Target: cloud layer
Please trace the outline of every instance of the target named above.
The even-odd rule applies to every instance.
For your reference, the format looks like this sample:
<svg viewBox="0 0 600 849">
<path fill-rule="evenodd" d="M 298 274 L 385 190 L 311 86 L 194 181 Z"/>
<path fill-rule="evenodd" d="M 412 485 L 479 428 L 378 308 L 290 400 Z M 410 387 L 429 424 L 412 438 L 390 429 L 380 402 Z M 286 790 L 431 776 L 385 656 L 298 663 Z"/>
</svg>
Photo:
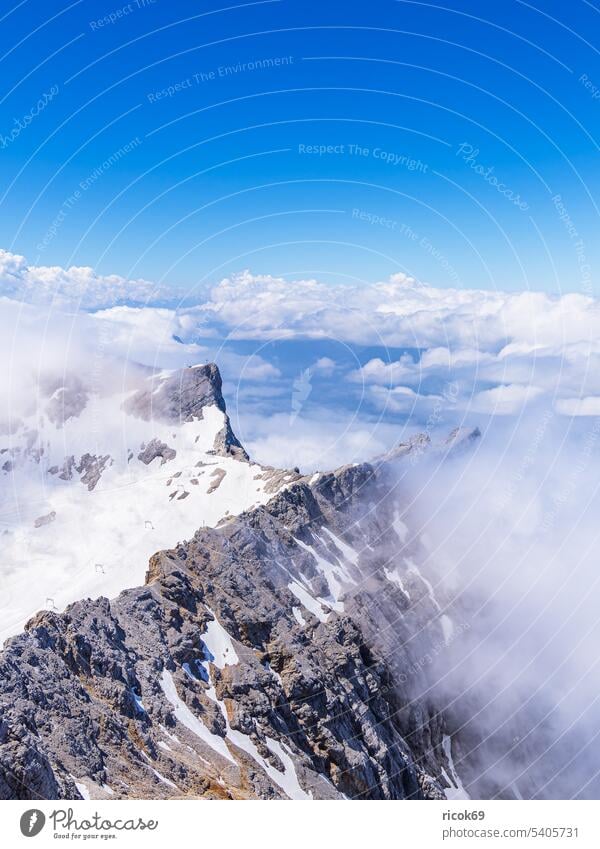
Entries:
<svg viewBox="0 0 600 849">
<path fill-rule="evenodd" d="M 177 293 L 171 289 L 140 279 L 129 279 L 116 275 L 100 275 L 91 268 L 73 266 L 67 269 L 56 266 L 30 266 L 24 257 L 0 249 L 0 293 L 20 301 L 70 308 L 75 307 L 85 310 L 91 310 L 125 303 L 142 305 L 177 301 Z"/>
<path fill-rule="evenodd" d="M 60 358 L 63 370 L 96 357 L 98 348 L 121 362 L 159 368 L 176 368 L 194 362 L 216 360 L 222 369 L 231 416 L 250 450 L 256 449 L 262 462 L 297 465 L 301 453 L 321 467 L 362 459 L 415 430 L 444 431 L 461 424 L 485 425 L 497 418 L 518 421 L 530 414 L 538 418 L 546 412 L 580 421 L 600 414 L 600 302 L 576 293 L 557 297 L 538 292 L 511 293 L 479 290 L 434 289 L 399 274 L 385 282 L 333 285 L 314 280 L 292 280 L 247 272 L 220 281 L 199 304 L 186 305 L 172 293 L 147 281 L 132 281 L 116 275 L 102 276 L 87 268 L 52 268 L 29 266 L 24 258 L 0 250 L 0 293 L 7 297 L 2 308 L 5 359 L 12 364 L 12 385 L 24 384 L 16 377 L 18 362 L 46 364 Z"/>
</svg>

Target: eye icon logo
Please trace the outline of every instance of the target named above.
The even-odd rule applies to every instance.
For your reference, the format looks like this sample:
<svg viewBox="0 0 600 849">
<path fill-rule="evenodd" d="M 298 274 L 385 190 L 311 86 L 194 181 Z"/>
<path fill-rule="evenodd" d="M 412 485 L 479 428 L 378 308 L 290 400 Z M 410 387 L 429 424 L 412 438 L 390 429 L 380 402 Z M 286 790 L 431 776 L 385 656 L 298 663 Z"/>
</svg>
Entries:
<svg viewBox="0 0 600 849">
<path fill-rule="evenodd" d="M 23 813 L 20 820 L 20 828 L 23 835 L 27 837 L 33 837 L 39 834 L 42 830 L 45 824 L 45 814 L 41 811 L 34 808 Z"/>
</svg>

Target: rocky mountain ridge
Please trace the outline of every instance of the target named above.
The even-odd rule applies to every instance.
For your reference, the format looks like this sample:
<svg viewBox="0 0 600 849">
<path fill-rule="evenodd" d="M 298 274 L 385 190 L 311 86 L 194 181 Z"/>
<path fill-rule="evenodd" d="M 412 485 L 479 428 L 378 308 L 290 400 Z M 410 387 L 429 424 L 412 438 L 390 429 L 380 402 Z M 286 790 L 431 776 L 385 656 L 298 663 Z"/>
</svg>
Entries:
<svg viewBox="0 0 600 849">
<path fill-rule="evenodd" d="M 61 613 L 47 608 L 28 619 L 24 632 L 8 640 L 0 654 L 0 797 L 10 799 L 140 798 L 273 799 L 452 799 L 533 796 L 555 769 L 539 755 L 548 749 L 542 730 L 527 746 L 517 747 L 518 734 L 535 720 L 543 731 L 544 704 L 521 717 L 506 710 L 507 720 L 490 728 L 475 719 L 484 713 L 489 693 L 453 675 L 469 650 L 468 633 L 476 614 L 474 600 L 453 595 L 435 573 L 425 535 L 414 530 L 404 472 L 432 456 L 435 463 L 461 463 L 479 439 L 479 431 L 454 431 L 442 445 L 432 445 L 427 433 L 400 444 L 375 461 L 306 476 L 252 465 L 230 430 L 217 371 L 203 367 L 194 373 L 153 375 L 149 385 L 128 393 L 126 415 L 150 428 L 136 458 L 140 468 L 164 469 L 178 505 L 191 502 L 179 496 L 211 467 L 203 510 L 215 494 L 220 504 L 202 525 L 198 510 L 187 516 L 190 532 L 146 558 L 144 584 L 112 593 L 83 593 Z M 102 494 L 111 467 L 107 465 L 90 491 L 89 476 L 99 471 L 90 466 L 69 493 Z M 262 496 L 232 505 L 228 498 L 245 479 Z M 123 540 L 113 489 L 107 491 L 110 516 L 118 521 L 108 534 Z M 52 511 L 39 517 L 36 532 L 58 526 Z M 138 539 L 124 552 L 124 570 L 129 554 L 138 565 L 142 554 Z M 223 488 L 236 469 L 243 475 L 228 494 Z M 161 491 L 156 517 L 165 510 Z M 144 490 L 153 478 L 142 478 Z"/>
<path fill-rule="evenodd" d="M 145 587 L 123 592 L 116 600 L 78 601 L 61 615 L 43 611 L 28 623 L 26 633 L 8 641 L 0 662 L 3 715 L 0 755 L 4 777 L 0 792 L 5 798 L 63 798 L 116 796 L 230 798 L 444 798 L 444 788 L 457 792 L 446 749 L 443 717 L 430 722 L 426 705 L 412 705 L 397 683 L 395 670 L 407 667 L 410 654 L 402 651 L 391 663 L 372 629 L 359 627 L 356 611 L 382 604 L 380 589 L 387 589 L 384 604 L 404 613 L 407 632 L 438 614 L 420 575 L 404 570 L 405 588 L 389 580 L 374 556 L 362 557 L 381 532 L 391 534 L 398 549 L 402 544 L 383 505 L 374 522 L 356 510 L 363 501 L 380 497 L 382 471 L 368 465 L 348 467 L 289 487 L 264 506 L 200 531 L 187 543 L 152 556 Z M 419 651 L 443 638 L 443 628 L 434 622 Z M 416 596 L 412 611 L 407 603 L 411 592 Z"/>
<path fill-rule="evenodd" d="M 438 606 L 415 565 L 381 553 L 390 548 L 407 554 L 406 528 L 400 520 L 390 470 L 395 460 L 415 450 L 418 442 L 373 465 L 355 465 L 309 477 L 264 468 L 254 475 L 271 497 L 267 504 L 222 517 L 215 527 L 201 527 L 188 542 L 151 556 L 145 586 L 126 590 L 111 601 L 105 597 L 75 601 L 62 614 L 46 609 L 29 620 L 24 633 L 9 640 L 0 656 L 0 765 L 0 794 L 5 798 L 149 797 L 252 798 L 443 798 L 445 792 L 463 794 L 448 748 L 443 721 L 428 722 L 423 704 L 416 710 L 397 682 L 399 672 L 417 660 L 402 647 L 388 656 L 382 621 L 395 631 L 399 614 L 407 637 L 425 626 L 432 629 L 419 640 L 420 652 L 445 639 Z M 222 424 L 208 453 L 225 454 L 242 468 L 252 464 L 230 429 L 217 368 L 209 365 L 174 375 L 153 375 L 149 385 L 129 394 L 123 406 L 127 415 L 154 425 L 205 422 L 207 411 L 219 410 Z M 155 436 L 143 444 L 137 458 L 144 465 L 173 463 L 177 452 Z M 81 480 L 91 492 L 102 479 L 103 469 L 90 464 Z M 74 418 L 85 410 L 80 386 L 68 408 Z M 57 422 L 71 418 L 53 410 Z M 55 523 L 51 513 L 38 526 Z"/>
</svg>

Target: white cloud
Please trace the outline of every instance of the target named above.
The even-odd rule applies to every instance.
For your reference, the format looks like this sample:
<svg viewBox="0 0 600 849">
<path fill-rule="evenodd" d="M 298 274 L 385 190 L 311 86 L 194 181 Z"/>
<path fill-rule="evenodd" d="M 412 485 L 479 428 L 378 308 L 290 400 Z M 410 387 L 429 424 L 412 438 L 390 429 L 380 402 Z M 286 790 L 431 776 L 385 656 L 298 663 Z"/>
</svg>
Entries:
<svg viewBox="0 0 600 849">
<path fill-rule="evenodd" d="M 318 372 L 326 376 L 331 376 L 335 372 L 337 365 L 335 361 L 328 357 L 320 357 L 311 368 L 311 372 Z"/>
<path fill-rule="evenodd" d="M 543 390 L 536 386 L 524 385 L 503 385 L 477 393 L 469 402 L 470 411 L 493 415 L 517 415 L 527 403 L 543 394 Z"/>
<path fill-rule="evenodd" d="M 567 416 L 600 416 L 600 397 L 589 396 L 581 399 L 561 399 L 556 402 L 556 411 Z"/>
<path fill-rule="evenodd" d="M 305 473 L 318 470 L 326 471 L 351 462 L 360 462 L 380 454 L 402 438 L 403 431 L 396 426 L 383 422 L 361 422 L 331 410 L 316 410 L 311 417 L 300 415 L 291 422 L 289 414 L 284 413 L 264 418 L 254 415 L 244 416 L 244 426 L 238 435 L 252 457 L 259 462 L 285 468 L 297 466 Z M 327 418 L 327 427 L 324 431 L 323 422 Z M 237 431 L 237 422 L 233 421 Z"/>
<path fill-rule="evenodd" d="M 375 385 L 368 389 L 369 396 L 381 412 L 397 413 L 414 416 L 417 420 L 421 420 L 428 415 L 435 406 L 441 404 L 443 399 L 434 394 L 421 394 L 406 386 L 400 385 L 392 388 Z"/>
<path fill-rule="evenodd" d="M 543 346 L 563 347 L 579 343 L 591 343 L 600 337 L 600 301 L 580 294 L 553 296 L 540 292 L 509 292 L 477 290 L 435 289 L 398 273 L 382 283 L 331 285 L 313 279 L 293 280 L 244 272 L 222 280 L 203 303 L 182 311 L 178 318 L 183 334 L 200 329 L 214 333 L 215 326 L 237 339 L 318 338 L 329 337 L 349 343 L 430 349 L 428 357 L 442 359 L 447 356 L 454 362 L 478 358 L 483 352 L 494 353 L 507 346 L 510 353 L 529 353 Z M 128 279 L 118 275 L 101 275 L 88 267 L 61 268 L 29 265 L 24 257 L 0 249 L 0 291 L 7 296 L 22 301 L 74 306 L 87 310 L 123 304 L 167 303 L 175 307 L 182 293 L 143 279 Z"/>
<path fill-rule="evenodd" d="M 28 374 L 51 363 L 64 369 L 74 362 L 97 362 L 100 345 L 102 358 L 157 368 L 174 368 L 216 358 L 242 419 L 248 407 L 288 417 L 292 386 L 278 358 L 277 340 L 303 340 L 310 357 L 304 364 L 316 378 L 309 402 L 354 405 L 358 429 L 377 415 L 401 425 L 408 416 L 416 428 L 433 419 L 448 427 L 452 422 L 480 424 L 482 417 L 518 415 L 527 407 L 541 403 L 564 416 L 595 415 L 600 391 L 600 302 L 582 295 L 552 296 L 537 292 L 512 293 L 478 290 L 434 289 L 401 274 L 373 284 L 330 285 L 313 279 L 296 281 L 246 272 L 226 278 L 213 288 L 204 303 L 184 307 L 168 301 L 175 294 L 144 280 L 128 280 L 117 275 L 101 276 L 88 267 L 66 269 L 28 266 L 25 258 L 0 250 L 0 292 L 11 297 L 2 304 L 5 362 L 12 362 L 12 391 L 29 378 L 15 378 L 21 360 Z M 263 444 L 273 450 L 272 462 L 284 455 L 294 435 L 277 444 L 272 430 L 276 419 L 265 426 Z M 354 359 L 353 365 L 332 359 L 330 339 Z M 321 431 L 312 429 L 317 454 Z M 160 297 L 165 303 L 146 305 L 144 300 Z M 36 302 L 32 308 L 16 301 Z M 366 357 L 363 346 L 372 350 Z"/>
</svg>

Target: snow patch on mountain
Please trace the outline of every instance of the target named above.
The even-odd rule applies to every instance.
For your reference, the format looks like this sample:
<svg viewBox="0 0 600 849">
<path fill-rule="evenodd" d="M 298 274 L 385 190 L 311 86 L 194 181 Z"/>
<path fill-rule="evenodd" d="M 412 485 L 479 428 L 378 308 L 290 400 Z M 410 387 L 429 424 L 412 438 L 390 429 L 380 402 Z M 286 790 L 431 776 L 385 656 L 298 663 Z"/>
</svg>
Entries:
<svg viewBox="0 0 600 849">
<path fill-rule="evenodd" d="M 229 750 L 223 738 L 211 732 L 190 710 L 177 693 L 175 683 L 171 675 L 167 670 L 163 670 L 161 681 L 161 688 L 168 702 L 172 705 L 174 714 L 177 720 L 218 754 L 227 760 L 236 763 Z"/>
</svg>

